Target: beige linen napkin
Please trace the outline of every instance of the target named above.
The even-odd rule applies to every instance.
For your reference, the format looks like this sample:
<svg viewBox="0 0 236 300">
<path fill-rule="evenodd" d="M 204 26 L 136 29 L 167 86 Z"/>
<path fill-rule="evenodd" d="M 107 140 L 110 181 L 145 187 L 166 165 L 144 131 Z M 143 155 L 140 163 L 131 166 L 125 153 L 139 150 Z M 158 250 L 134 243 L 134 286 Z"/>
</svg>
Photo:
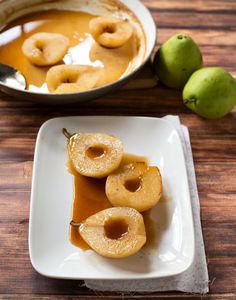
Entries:
<svg viewBox="0 0 236 300">
<path fill-rule="evenodd" d="M 170 122 L 175 127 L 179 134 L 183 148 L 185 157 L 189 183 L 193 216 L 195 235 L 195 256 L 193 264 L 184 272 L 178 275 L 163 278 L 153 279 L 122 280 L 86 280 L 85 285 L 92 290 L 126 292 L 144 292 L 167 291 L 171 291 L 175 290 L 192 293 L 199 293 L 203 294 L 208 292 L 208 273 L 206 261 L 205 252 L 200 219 L 200 207 L 193 161 L 189 133 L 187 128 L 180 123 L 179 117 L 175 116 L 167 116 L 163 118 Z"/>
</svg>

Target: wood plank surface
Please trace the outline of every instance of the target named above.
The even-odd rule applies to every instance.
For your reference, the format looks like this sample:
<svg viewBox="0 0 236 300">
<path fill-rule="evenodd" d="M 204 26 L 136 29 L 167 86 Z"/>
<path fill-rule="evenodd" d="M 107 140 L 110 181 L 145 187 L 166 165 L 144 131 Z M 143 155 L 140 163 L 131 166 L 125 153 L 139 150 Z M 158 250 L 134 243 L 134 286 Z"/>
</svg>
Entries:
<svg viewBox="0 0 236 300">
<path fill-rule="evenodd" d="M 155 88 L 136 90 L 134 85 L 128 90 L 121 90 L 88 103 L 58 106 L 42 105 L 16 99 L 0 92 L 0 299 L 108 299 L 185 299 L 232 300 L 236 299 L 236 108 L 224 118 L 216 121 L 204 120 L 187 109 L 182 102 L 181 91 L 171 90 L 159 85 Z M 133 115 L 161 117 L 167 114 L 179 115 L 183 124 L 189 128 L 194 159 L 201 206 L 201 216 L 210 280 L 210 293 L 206 295 L 195 295 L 176 292 L 125 295 L 114 293 L 96 293 L 88 290 L 81 281 L 48 279 L 38 274 L 31 265 L 28 250 L 28 230 L 31 181 L 35 142 L 38 130 L 44 121 L 54 117 L 76 115 Z M 236 1 L 232 0 L 194 0 L 190 1 L 180 0 L 145 0 L 144 2 L 151 11 L 158 28 L 158 46 L 174 33 L 183 31 L 191 35 L 201 48 L 206 66 L 212 66 L 216 65 L 224 67 L 236 77 Z"/>
</svg>

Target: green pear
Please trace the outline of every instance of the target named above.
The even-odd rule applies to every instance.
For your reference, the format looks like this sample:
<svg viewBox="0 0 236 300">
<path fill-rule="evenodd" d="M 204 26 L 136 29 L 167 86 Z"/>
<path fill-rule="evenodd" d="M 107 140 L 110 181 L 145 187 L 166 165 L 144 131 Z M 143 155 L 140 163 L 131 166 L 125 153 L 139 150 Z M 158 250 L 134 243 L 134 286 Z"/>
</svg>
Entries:
<svg viewBox="0 0 236 300">
<path fill-rule="evenodd" d="M 183 100 L 186 106 L 201 116 L 210 119 L 217 119 L 223 117 L 233 109 L 236 103 L 236 81 L 227 71 L 220 67 L 206 67 L 208 68 L 203 68 L 193 73 L 184 88 L 183 93 Z"/>
<path fill-rule="evenodd" d="M 200 51 L 198 47 L 191 37 L 185 34 L 180 33 L 173 36 L 162 45 L 157 52 L 154 59 L 154 68 L 161 82 L 167 86 L 171 88 L 182 89 L 192 73 L 198 69 L 202 67 L 202 56 Z"/>
</svg>

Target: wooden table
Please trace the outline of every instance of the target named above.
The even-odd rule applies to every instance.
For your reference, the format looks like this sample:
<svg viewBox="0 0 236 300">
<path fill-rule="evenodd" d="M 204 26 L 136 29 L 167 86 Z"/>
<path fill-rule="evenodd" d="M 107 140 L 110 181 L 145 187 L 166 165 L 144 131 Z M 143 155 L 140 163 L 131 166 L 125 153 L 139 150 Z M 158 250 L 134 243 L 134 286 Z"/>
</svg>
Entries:
<svg viewBox="0 0 236 300">
<path fill-rule="evenodd" d="M 148 90 L 123 90 L 91 102 L 80 105 L 56 106 L 50 106 L 34 104 L 26 101 L 19 101 L 1 93 L 0 98 L 0 239 L 0 299 L 135 299 L 198 299 L 231 300 L 236 299 L 236 109 L 223 119 L 216 121 L 207 121 L 197 116 L 184 107 L 181 98 L 181 92 L 167 89 L 161 86 Z M 178 292 L 155 293 L 148 295 L 142 295 L 138 294 L 124 297 L 114 293 L 93 293 L 81 285 L 82 282 L 50 279 L 41 276 L 32 268 L 29 258 L 27 237 L 28 233 L 29 208 L 31 184 L 31 175 L 36 135 L 42 123 L 52 117 L 75 115 L 134 115 L 160 117 L 167 114 L 179 115 L 183 123 L 188 126 L 190 132 L 201 205 L 201 214 L 210 280 L 210 293 L 206 295 L 189 295 Z M 197 0 L 188 1 L 182 0 L 145 0 L 144 3 L 150 8 L 158 26 L 158 45 L 164 41 L 173 34 L 183 30 L 191 35 L 200 46 L 204 59 L 205 66 L 219 65 L 224 67 L 236 76 L 236 0 L 211 0 L 207 1 Z"/>
</svg>

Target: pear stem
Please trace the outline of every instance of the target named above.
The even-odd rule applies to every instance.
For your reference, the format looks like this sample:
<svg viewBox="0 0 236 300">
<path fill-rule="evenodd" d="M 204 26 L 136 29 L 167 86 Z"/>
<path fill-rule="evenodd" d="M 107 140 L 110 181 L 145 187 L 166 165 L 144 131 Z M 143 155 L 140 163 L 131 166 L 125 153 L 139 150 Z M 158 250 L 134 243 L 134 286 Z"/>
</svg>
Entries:
<svg viewBox="0 0 236 300">
<path fill-rule="evenodd" d="M 81 227 L 79 226 L 83 223 L 77 223 L 72 220 L 70 223 L 71 226 L 76 227 Z"/>
<path fill-rule="evenodd" d="M 63 135 L 68 139 L 69 139 L 74 135 L 70 133 L 69 133 L 66 128 L 63 128 L 62 131 Z"/>
</svg>

